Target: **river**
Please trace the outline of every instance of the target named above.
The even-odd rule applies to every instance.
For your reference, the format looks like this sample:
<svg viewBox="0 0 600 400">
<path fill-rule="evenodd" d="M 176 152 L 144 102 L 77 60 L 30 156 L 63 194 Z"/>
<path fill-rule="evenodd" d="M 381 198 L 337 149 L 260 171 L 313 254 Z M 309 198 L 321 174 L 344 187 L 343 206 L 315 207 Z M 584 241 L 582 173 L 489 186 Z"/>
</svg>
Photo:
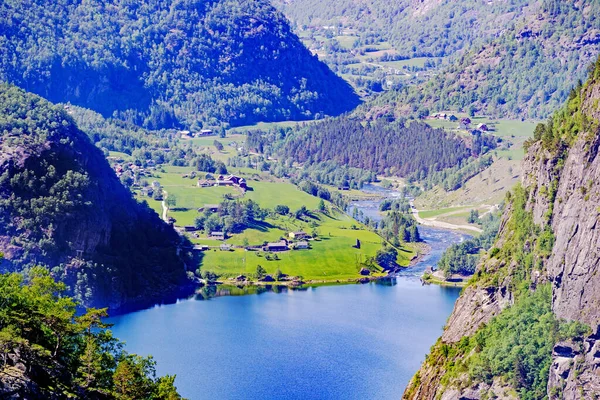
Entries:
<svg viewBox="0 0 600 400">
<path fill-rule="evenodd" d="M 421 235 L 432 250 L 421 262 L 392 279 L 375 283 L 317 287 L 300 290 L 263 291 L 257 295 L 221 296 L 231 292 L 227 288 L 139 311 L 111 318 L 114 334 L 126 342 L 126 350 L 146 356 L 152 354 L 158 363 L 158 374 L 177 374 L 176 384 L 181 394 L 190 399 L 308 399 L 398 399 L 412 376 L 441 332 L 459 294 L 459 289 L 421 284 L 419 277 L 426 267 L 435 265 L 446 247 L 465 238 L 459 233 L 421 227 Z M 358 205 L 365 215 L 376 216 L 372 211 L 374 201 Z"/>
</svg>

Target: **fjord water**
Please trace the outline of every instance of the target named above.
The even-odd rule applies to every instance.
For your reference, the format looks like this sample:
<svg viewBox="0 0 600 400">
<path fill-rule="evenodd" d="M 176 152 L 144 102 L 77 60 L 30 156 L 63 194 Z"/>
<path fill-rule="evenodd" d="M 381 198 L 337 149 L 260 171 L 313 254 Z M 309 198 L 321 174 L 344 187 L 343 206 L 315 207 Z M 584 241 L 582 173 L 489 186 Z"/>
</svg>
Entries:
<svg viewBox="0 0 600 400">
<path fill-rule="evenodd" d="M 439 334 L 459 294 L 459 289 L 421 284 L 418 277 L 427 266 L 435 265 L 444 249 L 463 238 L 461 234 L 421 227 L 421 234 L 433 250 L 419 264 L 394 279 L 381 283 L 322 287 L 264 293 L 257 295 L 215 297 L 207 300 L 200 296 L 112 318 L 114 335 L 126 341 L 127 351 L 145 355 L 152 354 L 158 362 L 159 374 L 177 374 L 176 384 L 181 394 L 190 399 L 307 399 L 398 399 Z"/>
</svg>

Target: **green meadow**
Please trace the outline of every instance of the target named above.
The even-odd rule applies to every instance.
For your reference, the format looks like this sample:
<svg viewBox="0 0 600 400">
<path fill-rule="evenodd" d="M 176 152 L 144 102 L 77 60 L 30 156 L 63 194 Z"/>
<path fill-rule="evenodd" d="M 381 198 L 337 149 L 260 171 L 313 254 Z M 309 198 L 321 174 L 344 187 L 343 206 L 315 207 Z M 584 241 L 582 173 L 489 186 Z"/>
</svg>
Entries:
<svg viewBox="0 0 600 400">
<path fill-rule="evenodd" d="M 319 235 L 317 240 L 310 241 L 311 249 L 305 250 L 293 250 L 277 253 L 278 260 L 267 260 L 263 251 L 248 251 L 241 249 L 236 249 L 232 251 L 222 251 L 218 249 L 212 249 L 204 253 L 201 269 L 207 271 L 211 271 L 226 277 L 232 277 L 242 274 L 254 274 L 259 264 L 270 274 L 272 274 L 278 269 L 289 276 L 302 276 L 305 281 L 345 281 L 359 278 L 360 263 L 375 255 L 382 246 L 383 239 L 378 235 L 362 226 L 353 219 L 342 213 L 336 213 L 331 216 L 318 214 L 315 221 Z M 416 253 L 414 248 L 406 247 L 399 250 L 398 264 L 407 266 Z M 242 235 L 235 235 L 226 242 L 234 244 L 244 239 Z M 282 229 L 273 232 L 277 238 L 288 233 Z M 357 238 L 361 243 L 361 249 L 354 248 Z M 292 224 L 287 227 L 300 228 L 302 223 Z M 305 225 L 308 232 L 312 229 Z"/>
</svg>

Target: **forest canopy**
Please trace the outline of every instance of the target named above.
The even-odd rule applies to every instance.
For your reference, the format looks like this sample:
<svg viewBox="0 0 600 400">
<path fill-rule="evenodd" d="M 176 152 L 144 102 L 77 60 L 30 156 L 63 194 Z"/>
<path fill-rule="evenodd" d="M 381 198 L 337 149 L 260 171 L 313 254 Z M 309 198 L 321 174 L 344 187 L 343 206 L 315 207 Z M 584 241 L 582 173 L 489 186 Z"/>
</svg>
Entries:
<svg viewBox="0 0 600 400">
<path fill-rule="evenodd" d="M 24 1 L 9 0 L 0 3 L 0 78 L 55 102 L 68 102 L 150 128 L 185 126 L 193 129 L 225 123 L 240 125 L 261 121 L 311 119 L 328 115 L 336 115 L 354 108 L 359 100 L 348 84 L 331 72 L 328 67 L 311 54 L 291 31 L 285 17 L 264 0 L 167 0 L 134 2 L 116 1 Z"/>
</svg>

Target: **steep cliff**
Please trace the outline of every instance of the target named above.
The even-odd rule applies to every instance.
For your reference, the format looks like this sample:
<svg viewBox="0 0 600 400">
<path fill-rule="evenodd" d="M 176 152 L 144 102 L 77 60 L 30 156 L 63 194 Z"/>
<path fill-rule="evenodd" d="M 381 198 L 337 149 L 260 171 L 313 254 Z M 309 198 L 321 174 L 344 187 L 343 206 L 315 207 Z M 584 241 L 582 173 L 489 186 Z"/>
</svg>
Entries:
<svg viewBox="0 0 600 400">
<path fill-rule="evenodd" d="M 118 307 L 128 302 L 159 294 L 177 287 L 185 280 L 184 263 L 178 254 L 179 236 L 151 210 L 133 199 L 130 192 L 119 181 L 102 154 L 78 128 L 62 107 L 53 105 L 39 97 L 5 84 L 0 84 L 0 251 L 5 254 L 0 271 L 24 271 L 35 265 L 45 265 L 52 269 L 52 274 L 69 285 L 73 294 L 86 305 Z"/>
<path fill-rule="evenodd" d="M 484 399 L 488 398 L 557 399 L 594 399 L 600 392 L 600 227 L 600 158 L 598 152 L 600 145 L 600 61 L 598 61 L 587 82 L 573 90 L 565 107 L 547 123 L 538 125 L 523 163 L 525 173 L 522 184 L 507 195 L 507 206 L 496 244 L 478 267 L 478 271 L 459 299 L 441 338 L 433 347 L 421 369 L 415 376 L 404 394 L 404 399 Z"/>
</svg>

